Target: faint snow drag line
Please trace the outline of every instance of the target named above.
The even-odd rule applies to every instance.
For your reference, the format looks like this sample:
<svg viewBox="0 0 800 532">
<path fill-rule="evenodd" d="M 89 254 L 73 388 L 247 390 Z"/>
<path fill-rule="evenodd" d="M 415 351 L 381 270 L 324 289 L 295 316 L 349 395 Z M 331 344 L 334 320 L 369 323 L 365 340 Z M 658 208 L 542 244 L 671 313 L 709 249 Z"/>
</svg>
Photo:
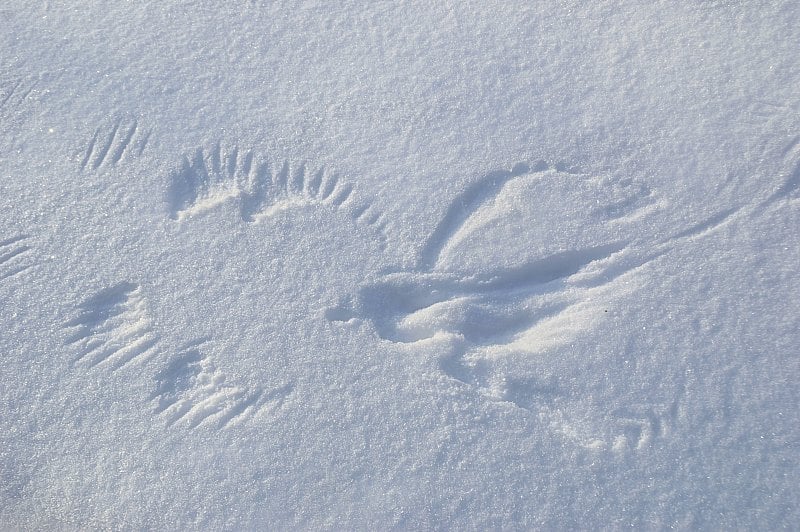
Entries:
<svg viewBox="0 0 800 532">
<path fill-rule="evenodd" d="M 32 248 L 27 242 L 30 237 L 23 235 L 20 235 L 0 241 L 0 281 L 13 277 L 27 270 L 33 266 L 28 259 Z"/>
<path fill-rule="evenodd" d="M 78 346 L 80 352 L 74 361 L 75 365 L 88 367 L 103 366 L 115 371 L 131 363 L 143 361 L 155 354 L 158 341 L 157 335 L 153 332 L 144 297 L 139 286 L 128 282 L 123 282 L 100 291 L 86 299 L 80 304 L 77 315 L 65 323 L 65 328 L 71 333 L 66 344 Z"/>
<path fill-rule="evenodd" d="M 167 365 L 155 375 L 156 387 L 149 400 L 156 402 L 155 413 L 163 417 L 167 426 L 182 425 L 191 430 L 205 424 L 218 430 L 238 424 L 252 418 L 262 412 L 271 412 L 278 408 L 293 391 L 293 384 L 287 384 L 270 391 L 261 388 L 250 390 L 231 383 L 225 374 L 215 367 L 211 359 L 200 350 L 208 340 L 202 339 L 191 343 L 169 361 Z"/>
<path fill-rule="evenodd" d="M 737 214 L 741 211 L 741 207 L 736 207 L 722 211 L 712 216 L 670 237 L 675 241 L 683 239 L 700 237 L 710 233 L 732 221 Z"/>
<path fill-rule="evenodd" d="M 771 101 L 769 100 L 758 99 L 753 101 L 748 105 L 745 116 L 749 117 L 751 122 L 771 122 L 777 119 L 794 116 L 800 109 L 800 104 L 796 103 Z"/>
<path fill-rule="evenodd" d="M 22 105 L 27 102 L 30 95 L 38 84 L 38 80 L 32 80 L 25 78 L 0 82 L 0 117 L 6 116 L 11 114 Z"/>
<path fill-rule="evenodd" d="M 241 150 L 235 145 L 225 149 L 218 143 L 209 149 L 199 148 L 191 157 L 185 156 L 180 168 L 171 174 L 167 194 L 167 200 L 170 217 L 175 220 L 182 220 L 210 209 L 231 199 L 238 202 L 241 217 L 244 222 L 256 222 L 261 218 L 270 216 L 281 210 L 309 205 L 325 206 L 345 212 L 358 224 L 372 228 L 381 239 L 385 239 L 386 220 L 371 202 L 358 201 L 353 186 L 341 180 L 339 176 L 323 167 L 310 172 L 305 163 L 294 165 L 285 160 L 278 165 L 274 165 L 264 158 L 256 155 L 252 150 Z"/>
<path fill-rule="evenodd" d="M 139 156 L 145 148 L 149 139 L 150 131 L 143 131 L 136 120 L 129 123 L 122 120 L 117 120 L 110 127 L 98 127 L 94 133 L 82 155 L 80 165 L 81 170 L 95 171 L 103 167 L 113 167 L 126 157 Z"/>
<path fill-rule="evenodd" d="M 776 190 L 763 202 L 762 206 L 766 207 L 774 203 L 785 199 L 791 202 L 800 198 L 800 157 L 800 136 L 796 136 L 783 151 L 784 165 L 785 170 L 783 171 L 782 182 Z"/>
</svg>

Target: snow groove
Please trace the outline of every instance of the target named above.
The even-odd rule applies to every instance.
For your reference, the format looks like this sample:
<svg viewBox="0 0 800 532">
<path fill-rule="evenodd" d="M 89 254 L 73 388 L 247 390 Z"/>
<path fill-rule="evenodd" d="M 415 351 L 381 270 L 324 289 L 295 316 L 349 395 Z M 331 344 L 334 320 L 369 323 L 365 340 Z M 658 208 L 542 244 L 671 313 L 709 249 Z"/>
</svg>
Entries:
<svg viewBox="0 0 800 532">
<path fill-rule="evenodd" d="M 800 136 L 796 136 L 788 145 L 784 150 L 783 156 L 784 160 L 784 169 L 781 176 L 782 181 L 778 188 L 764 201 L 765 206 L 784 200 L 791 202 L 796 201 L 800 196 Z"/>
</svg>

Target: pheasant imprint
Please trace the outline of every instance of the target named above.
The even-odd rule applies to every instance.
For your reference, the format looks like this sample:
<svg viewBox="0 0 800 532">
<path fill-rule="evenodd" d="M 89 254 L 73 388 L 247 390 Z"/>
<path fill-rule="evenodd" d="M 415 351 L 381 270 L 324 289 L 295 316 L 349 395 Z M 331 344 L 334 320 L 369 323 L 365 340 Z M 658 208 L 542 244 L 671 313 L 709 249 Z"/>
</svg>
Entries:
<svg viewBox="0 0 800 532">
<path fill-rule="evenodd" d="M 641 256 L 624 240 L 614 240 L 612 231 L 604 244 L 543 253 L 513 264 L 486 268 L 468 267 L 463 250 L 481 249 L 476 245 L 462 247 L 486 232 L 485 228 L 492 220 L 508 215 L 511 196 L 498 201 L 499 196 L 515 193 L 516 181 L 564 180 L 565 186 L 554 193 L 572 188 L 577 175 L 551 168 L 541 161 L 532 167 L 520 163 L 511 170 L 491 172 L 457 196 L 421 250 L 417 267 L 411 271 L 387 274 L 362 286 L 355 298 L 325 312 L 330 321 L 347 321 L 353 318 L 369 319 L 380 338 L 400 343 L 432 342 L 440 350 L 439 367 L 448 376 L 476 388 L 487 396 L 529 409 L 538 405 L 537 396 L 544 402 L 553 400 L 552 392 L 557 386 L 536 384 L 507 375 L 497 363 L 502 358 L 519 354 L 541 353 L 570 341 L 592 327 L 616 296 L 636 288 L 632 274 L 660 254 Z M 629 217 L 649 202 L 650 191 L 633 182 L 600 181 L 600 188 L 616 188 L 604 207 L 590 211 L 587 215 L 611 223 L 623 217 Z"/>
<path fill-rule="evenodd" d="M 144 361 L 155 353 L 158 338 L 154 333 L 147 313 L 145 301 L 140 288 L 135 284 L 124 282 L 103 290 L 88 298 L 81 304 L 78 315 L 66 323 L 65 327 L 72 332 L 66 344 L 79 346 L 80 353 L 73 363 L 89 367 L 103 366 L 116 370 L 135 362 Z"/>
<path fill-rule="evenodd" d="M 156 389 L 151 397 L 157 404 L 155 412 L 165 418 L 167 426 L 182 424 L 189 428 L 195 428 L 205 424 L 220 429 L 246 421 L 263 411 L 272 411 L 278 408 L 293 390 L 293 385 L 288 384 L 271 391 L 267 391 L 263 389 L 249 390 L 228 382 L 226 375 L 215 367 L 208 357 L 203 354 L 200 348 L 207 340 L 200 340 L 189 345 L 155 376 Z"/>
<path fill-rule="evenodd" d="M 342 182 L 337 175 L 322 168 L 310 172 L 303 163 L 292 168 L 287 160 L 277 169 L 250 151 L 241 152 L 236 146 L 224 151 L 219 144 L 209 150 L 198 149 L 192 158 L 185 158 L 181 169 L 172 175 L 167 198 L 172 219 L 181 220 L 213 208 L 222 203 L 231 200 L 238 202 L 241 218 L 247 222 L 255 222 L 280 210 L 307 205 L 322 205 L 346 211 L 355 222 L 373 228 L 383 238 L 387 222 L 382 214 L 369 202 L 357 202 L 352 185 Z"/>
</svg>

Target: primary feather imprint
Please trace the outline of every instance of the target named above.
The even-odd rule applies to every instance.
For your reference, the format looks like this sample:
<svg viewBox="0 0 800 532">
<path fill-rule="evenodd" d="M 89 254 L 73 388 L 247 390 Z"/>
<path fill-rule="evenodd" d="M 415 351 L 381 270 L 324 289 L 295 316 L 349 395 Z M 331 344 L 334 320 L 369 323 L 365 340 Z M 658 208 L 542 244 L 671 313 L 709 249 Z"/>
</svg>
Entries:
<svg viewBox="0 0 800 532">
<path fill-rule="evenodd" d="M 98 170 L 102 167 L 112 167 L 127 157 L 137 156 L 141 155 L 147 145 L 151 131 L 142 129 L 135 120 L 130 123 L 126 123 L 121 120 L 117 120 L 108 128 L 100 127 L 96 129 L 81 157 L 80 168 L 85 171 L 93 171 Z"/>
<path fill-rule="evenodd" d="M 249 389 L 230 382 L 224 373 L 216 368 L 208 356 L 202 351 L 203 339 L 190 344 L 180 353 L 173 357 L 168 364 L 155 375 L 156 389 L 151 397 L 157 404 L 155 412 L 163 416 L 168 426 L 181 424 L 190 429 L 205 425 L 220 429 L 237 424 L 251 418 L 262 411 L 272 412 L 279 408 L 294 389 L 294 384 L 287 384 L 275 389 Z"/>
<path fill-rule="evenodd" d="M 0 281 L 9 278 L 13 277 L 29 269 L 32 265 L 29 259 L 29 254 L 32 248 L 29 242 L 29 237 L 25 235 L 19 235 L 0 242 Z"/>
<path fill-rule="evenodd" d="M 67 322 L 64 326 L 72 332 L 66 344 L 80 346 L 80 353 L 75 360 L 75 364 L 81 364 L 91 367 L 103 365 L 116 370 L 134 362 L 146 360 L 156 352 L 158 337 L 153 331 L 145 299 L 139 286 L 132 283 L 123 282 L 100 291 L 81 302 L 77 316 Z"/>
</svg>

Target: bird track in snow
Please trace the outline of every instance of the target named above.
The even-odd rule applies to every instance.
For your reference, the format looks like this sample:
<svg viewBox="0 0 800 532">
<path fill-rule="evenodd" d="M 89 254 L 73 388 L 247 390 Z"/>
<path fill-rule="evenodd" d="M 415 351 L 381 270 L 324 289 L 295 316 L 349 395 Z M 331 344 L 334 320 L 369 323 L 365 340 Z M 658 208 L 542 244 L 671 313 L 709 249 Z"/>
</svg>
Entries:
<svg viewBox="0 0 800 532">
<path fill-rule="evenodd" d="M 441 265 L 443 252 L 456 241 L 463 241 L 471 236 L 470 222 L 479 209 L 486 208 L 498 214 L 504 207 L 490 205 L 509 182 L 517 178 L 546 178 L 549 172 L 558 172 L 544 163 L 538 163 L 532 167 L 521 163 L 510 171 L 502 170 L 489 173 L 456 197 L 421 249 L 417 267 L 410 271 L 386 274 L 379 281 L 363 284 L 351 305 L 328 310 L 328 318 L 334 321 L 344 321 L 357 316 L 371 320 L 381 338 L 402 343 L 411 343 L 441 337 L 449 337 L 450 354 L 441 358 L 440 367 L 448 376 L 488 391 L 490 376 L 486 366 L 497 351 L 541 351 L 572 337 L 591 321 L 587 315 L 599 309 L 595 302 L 622 288 L 614 282 L 641 267 L 654 257 L 635 257 L 626 241 L 610 241 L 600 245 L 557 252 L 510 267 L 498 267 L 486 272 L 468 273 L 453 271 Z M 619 201 L 610 208 L 595 212 L 614 220 L 640 207 L 636 200 Z"/>
</svg>

